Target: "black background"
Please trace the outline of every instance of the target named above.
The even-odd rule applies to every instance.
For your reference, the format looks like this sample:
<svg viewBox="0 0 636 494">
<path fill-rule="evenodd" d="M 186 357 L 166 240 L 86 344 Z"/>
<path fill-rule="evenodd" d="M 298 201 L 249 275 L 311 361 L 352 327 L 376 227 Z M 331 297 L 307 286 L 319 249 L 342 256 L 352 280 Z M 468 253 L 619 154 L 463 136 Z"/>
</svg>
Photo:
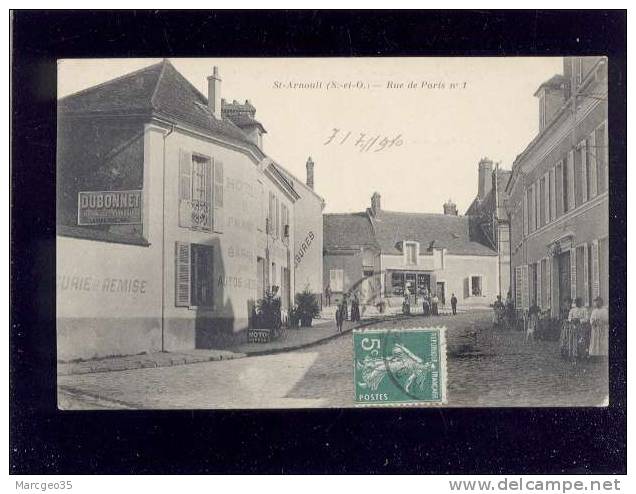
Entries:
<svg viewBox="0 0 636 494">
<path fill-rule="evenodd" d="M 10 396 L 10 472 L 17 474 L 234 473 L 626 473 L 626 13 L 622 11 L 375 11 L 369 12 L 347 11 L 14 11 L 12 15 L 12 128 Z M 56 409 L 55 272 L 55 223 L 56 59 L 75 57 L 366 56 L 466 56 L 571 55 L 609 55 L 610 200 L 610 290 L 612 327 L 609 408 L 553 409 L 372 409 L 277 411 L 137 411 L 61 412 Z"/>
</svg>

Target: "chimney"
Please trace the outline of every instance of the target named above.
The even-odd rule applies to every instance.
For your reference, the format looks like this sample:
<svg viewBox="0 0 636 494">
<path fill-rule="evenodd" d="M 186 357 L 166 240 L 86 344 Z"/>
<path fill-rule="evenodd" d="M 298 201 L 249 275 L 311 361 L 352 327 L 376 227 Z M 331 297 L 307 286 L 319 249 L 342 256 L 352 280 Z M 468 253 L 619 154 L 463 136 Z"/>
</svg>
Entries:
<svg viewBox="0 0 636 494">
<path fill-rule="evenodd" d="M 448 200 L 443 206 L 444 215 L 452 215 L 457 216 L 458 214 L 457 207 L 455 203 L 449 198 Z"/>
<path fill-rule="evenodd" d="M 375 191 L 371 198 L 371 209 L 374 216 L 381 210 L 381 197 L 379 193 Z"/>
<path fill-rule="evenodd" d="M 310 156 L 307 160 L 306 165 L 306 185 L 312 189 L 313 191 L 314 187 L 314 163 L 311 157 Z"/>
<path fill-rule="evenodd" d="M 207 78 L 208 82 L 208 110 L 213 114 L 216 119 L 220 120 L 222 117 L 221 92 L 221 80 L 219 76 L 218 67 L 214 65 L 213 70 L 213 74 Z"/>
<path fill-rule="evenodd" d="M 490 159 L 486 158 L 482 158 L 479 163 L 478 180 L 478 198 L 481 202 L 488 194 L 492 188 L 492 179 L 493 163 Z"/>
<path fill-rule="evenodd" d="M 539 101 L 539 131 L 542 132 L 550 123 L 563 105 L 568 94 L 572 90 L 568 86 L 566 79 L 563 75 L 557 74 L 547 81 L 541 84 L 541 85 L 534 95 Z"/>
</svg>

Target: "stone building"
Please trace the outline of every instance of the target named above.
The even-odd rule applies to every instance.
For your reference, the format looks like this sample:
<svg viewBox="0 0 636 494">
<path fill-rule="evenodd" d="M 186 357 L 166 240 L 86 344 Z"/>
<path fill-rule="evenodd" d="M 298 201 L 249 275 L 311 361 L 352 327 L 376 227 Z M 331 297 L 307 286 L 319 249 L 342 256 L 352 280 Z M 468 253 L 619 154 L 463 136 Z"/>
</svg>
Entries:
<svg viewBox="0 0 636 494">
<path fill-rule="evenodd" d="M 264 126 L 255 119 L 255 108 L 249 101 L 228 103 L 221 98 L 221 80 L 216 67 L 208 79 L 208 95 L 203 95 L 167 60 L 58 100 L 57 215 L 57 316 L 58 358 L 68 359 L 223 346 L 243 339 L 255 304 L 267 289 L 277 289 L 284 309 L 290 306 L 297 288 L 295 262 L 301 242 L 296 236 L 313 232 L 315 246 L 321 245 L 322 198 L 263 152 Z M 315 291 L 321 290 L 322 248 L 303 258 L 301 277 L 303 286 L 308 278 Z"/>
<path fill-rule="evenodd" d="M 535 93 L 538 102 L 539 133 L 516 159 L 506 189 L 511 232 L 511 273 L 517 309 L 535 305 L 557 317 L 565 299 L 580 297 L 587 307 L 598 294 L 607 302 L 609 291 L 608 188 L 607 59 L 603 57 L 564 57 L 562 74 L 556 75 L 541 85 Z"/>
<path fill-rule="evenodd" d="M 461 307 L 486 306 L 492 303 L 499 291 L 498 255 L 470 216 L 458 216 L 456 206 L 450 202 L 444 205 L 445 214 L 415 213 L 389 211 L 382 209 L 380 196 L 376 191 L 371 198 L 371 207 L 364 212 L 324 215 L 324 285 L 329 285 L 336 301 L 345 293 L 355 290 L 361 293 L 362 302 L 373 305 L 384 299 L 390 306 L 401 306 L 405 293 L 409 293 L 415 300 L 426 292 L 436 292 L 443 303 L 450 304 L 451 294 L 455 294 Z"/>
<path fill-rule="evenodd" d="M 509 240 L 510 228 L 506 207 L 507 203 L 506 186 L 511 174 L 510 170 L 500 169 L 498 163 L 493 165 L 492 159 L 482 158 L 478 165 L 478 193 L 465 214 L 474 218 L 475 223 L 480 230 L 490 246 L 498 252 L 499 294 L 505 298 L 510 289 L 510 244 Z"/>
</svg>

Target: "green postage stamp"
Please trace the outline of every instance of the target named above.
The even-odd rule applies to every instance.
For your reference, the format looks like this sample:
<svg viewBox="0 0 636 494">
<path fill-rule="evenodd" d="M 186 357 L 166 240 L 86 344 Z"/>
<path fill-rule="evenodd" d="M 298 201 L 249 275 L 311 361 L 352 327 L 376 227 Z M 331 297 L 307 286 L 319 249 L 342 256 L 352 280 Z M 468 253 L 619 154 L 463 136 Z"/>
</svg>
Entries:
<svg viewBox="0 0 636 494">
<path fill-rule="evenodd" d="M 434 328 L 380 329 L 353 330 L 354 356 L 354 382 L 355 396 L 354 401 L 357 406 L 420 406 L 445 404 L 447 379 L 446 370 L 445 326 Z"/>
</svg>

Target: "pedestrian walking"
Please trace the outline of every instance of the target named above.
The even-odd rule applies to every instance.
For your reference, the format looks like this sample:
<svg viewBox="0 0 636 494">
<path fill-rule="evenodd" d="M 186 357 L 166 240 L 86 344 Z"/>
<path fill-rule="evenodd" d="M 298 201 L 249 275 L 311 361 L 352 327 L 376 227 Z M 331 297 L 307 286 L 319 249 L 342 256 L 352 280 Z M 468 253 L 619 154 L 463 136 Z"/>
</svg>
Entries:
<svg viewBox="0 0 636 494">
<path fill-rule="evenodd" d="M 435 316 L 439 315 L 438 309 L 439 301 L 437 294 L 434 294 L 432 298 L 431 299 L 432 311 L 432 315 Z"/>
<path fill-rule="evenodd" d="M 604 302 L 601 297 L 597 297 L 594 301 L 595 307 L 591 313 L 589 321 L 591 326 L 591 330 L 588 356 L 593 358 L 604 357 L 608 357 L 608 325 L 609 321 L 607 308 L 603 306 Z"/>
<path fill-rule="evenodd" d="M 423 298 L 423 316 L 427 317 L 430 316 L 431 307 L 430 304 L 430 300 L 428 296 L 424 297 Z"/>
<path fill-rule="evenodd" d="M 496 300 L 493 305 L 493 327 L 496 329 L 501 329 L 503 321 L 505 307 L 501 299 L 501 295 L 497 295 Z"/>
<path fill-rule="evenodd" d="M 337 307 L 335 316 L 337 325 L 337 330 L 342 334 L 343 322 L 346 318 L 346 311 L 344 298 L 343 300 Z"/>
<path fill-rule="evenodd" d="M 525 342 L 528 343 L 531 339 L 534 343 L 534 336 L 536 329 L 538 325 L 539 313 L 539 308 L 535 305 L 529 308 L 526 324 Z"/>
<path fill-rule="evenodd" d="M 351 321 L 354 322 L 358 322 L 360 319 L 359 298 L 357 292 L 354 292 L 351 304 Z"/>
<path fill-rule="evenodd" d="M 508 329 L 512 328 L 515 317 L 515 311 L 514 300 L 513 302 L 511 291 L 508 291 L 505 303 L 505 317 L 506 325 Z"/>
<path fill-rule="evenodd" d="M 330 284 L 329 283 L 325 289 L 325 291 L 326 305 L 329 306 L 331 305 L 331 298 L 332 292 L 330 286 Z"/>
<path fill-rule="evenodd" d="M 452 311 L 452 314 L 455 315 L 457 314 L 457 301 L 458 301 L 454 293 L 452 293 L 451 299 L 450 299 Z"/>
</svg>

